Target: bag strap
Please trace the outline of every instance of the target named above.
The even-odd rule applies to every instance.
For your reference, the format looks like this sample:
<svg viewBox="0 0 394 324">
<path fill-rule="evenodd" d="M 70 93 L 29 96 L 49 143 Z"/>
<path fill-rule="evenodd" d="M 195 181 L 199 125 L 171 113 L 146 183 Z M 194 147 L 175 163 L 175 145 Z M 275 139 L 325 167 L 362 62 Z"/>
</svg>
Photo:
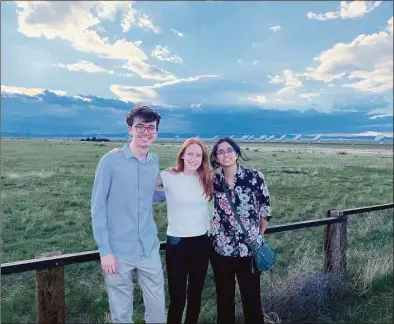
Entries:
<svg viewBox="0 0 394 324">
<path fill-rule="evenodd" d="M 242 230 L 246 240 L 246 242 L 255 254 L 256 252 L 256 247 L 251 243 L 253 242 L 250 237 L 248 232 L 244 226 L 232 202 L 232 200 L 230 196 L 228 191 L 228 187 L 224 179 L 222 183 L 222 184 L 226 197 L 235 217 L 239 224 Z"/>
</svg>

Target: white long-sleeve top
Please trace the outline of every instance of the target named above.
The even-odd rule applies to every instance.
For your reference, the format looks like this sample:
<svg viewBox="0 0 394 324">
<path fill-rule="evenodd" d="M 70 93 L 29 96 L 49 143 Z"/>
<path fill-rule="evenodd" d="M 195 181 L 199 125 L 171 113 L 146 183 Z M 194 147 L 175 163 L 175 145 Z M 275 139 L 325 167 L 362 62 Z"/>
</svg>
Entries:
<svg viewBox="0 0 394 324">
<path fill-rule="evenodd" d="M 167 206 L 167 212 L 168 222 L 167 235 L 179 237 L 190 237 L 203 235 L 208 231 L 209 225 L 209 215 L 208 200 L 205 196 L 198 176 L 188 176 L 182 173 L 174 174 L 165 171 L 161 171 L 161 177 L 166 196 Z"/>
</svg>

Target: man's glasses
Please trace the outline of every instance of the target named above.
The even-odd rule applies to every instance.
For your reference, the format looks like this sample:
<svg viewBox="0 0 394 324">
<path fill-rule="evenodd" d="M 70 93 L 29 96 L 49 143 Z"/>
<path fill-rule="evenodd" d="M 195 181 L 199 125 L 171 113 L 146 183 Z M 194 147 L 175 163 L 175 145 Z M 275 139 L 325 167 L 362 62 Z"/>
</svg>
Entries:
<svg viewBox="0 0 394 324">
<path fill-rule="evenodd" d="M 230 148 L 226 148 L 228 149 L 226 150 L 221 149 L 217 151 L 217 155 L 225 155 L 227 152 L 227 154 L 231 154 L 231 153 L 235 152 L 233 148 L 232 147 L 228 147 Z"/>
<path fill-rule="evenodd" d="M 156 126 L 151 125 L 147 126 L 146 126 L 139 124 L 137 125 L 134 126 L 134 127 L 138 134 L 139 133 L 143 133 L 146 129 L 149 134 L 153 134 L 157 132 Z"/>
</svg>

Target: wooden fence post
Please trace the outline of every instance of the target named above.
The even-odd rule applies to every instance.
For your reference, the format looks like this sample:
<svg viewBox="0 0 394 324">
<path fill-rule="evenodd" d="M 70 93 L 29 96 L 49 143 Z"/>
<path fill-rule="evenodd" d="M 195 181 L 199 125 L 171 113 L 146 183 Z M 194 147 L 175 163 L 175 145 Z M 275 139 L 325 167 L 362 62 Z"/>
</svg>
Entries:
<svg viewBox="0 0 394 324">
<path fill-rule="evenodd" d="M 345 276 L 346 272 L 346 261 L 347 239 L 347 217 L 343 216 L 342 212 L 338 211 L 328 210 L 325 216 L 328 217 L 337 217 L 341 219 L 341 222 L 326 225 L 324 235 L 324 271 L 327 273 L 334 273 L 337 275 Z"/>
<path fill-rule="evenodd" d="M 36 272 L 36 296 L 38 305 L 37 320 L 37 324 L 54 324 L 65 323 L 65 307 L 64 284 L 64 266 L 55 268 L 38 270 Z M 61 252 L 50 252 L 41 254 L 36 258 L 51 257 L 49 256 L 61 255 Z"/>
</svg>

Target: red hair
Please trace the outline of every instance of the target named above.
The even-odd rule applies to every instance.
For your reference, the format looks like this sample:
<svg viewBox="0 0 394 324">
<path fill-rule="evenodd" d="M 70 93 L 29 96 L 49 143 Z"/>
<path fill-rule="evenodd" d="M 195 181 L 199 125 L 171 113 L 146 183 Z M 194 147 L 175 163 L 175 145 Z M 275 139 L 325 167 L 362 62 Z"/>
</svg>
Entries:
<svg viewBox="0 0 394 324">
<path fill-rule="evenodd" d="M 209 165 L 209 160 L 207 151 L 205 145 L 201 139 L 197 138 L 188 138 L 183 144 L 177 156 L 175 169 L 173 169 L 175 173 L 179 173 L 184 171 L 184 162 L 183 157 L 187 148 L 192 144 L 196 144 L 200 146 L 202 150 L 202 161 L 200 166 L 197 170 L 202 188 L 203 188 L 204 194 L 210 201 L 213 197 L 213 185 L 211 177 L 211 171 Z"/>
</svg>

